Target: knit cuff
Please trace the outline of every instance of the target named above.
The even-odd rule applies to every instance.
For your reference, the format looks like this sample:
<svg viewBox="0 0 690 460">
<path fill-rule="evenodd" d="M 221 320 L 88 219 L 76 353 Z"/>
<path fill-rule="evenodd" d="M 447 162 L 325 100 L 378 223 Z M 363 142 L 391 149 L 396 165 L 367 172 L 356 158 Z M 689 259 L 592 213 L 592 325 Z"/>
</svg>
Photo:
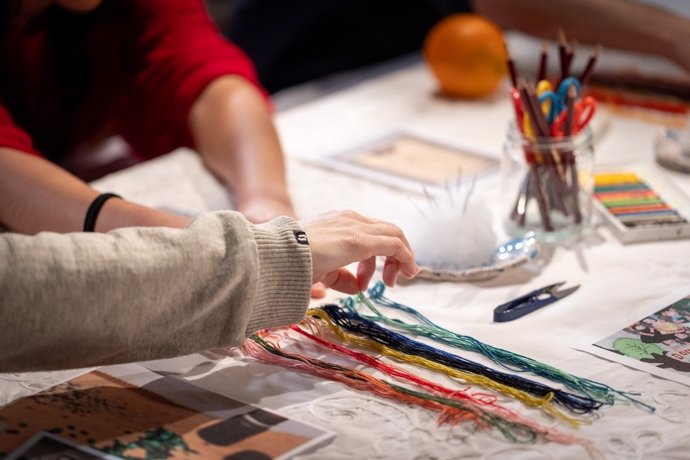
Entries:
<svg viewBox="0 0 690 460">
<path fill-rule="evenodd" d="M 252 226 L 257 245 L 259 260 L 259 278 L 254 309 L 245 333 L 249 335 L 260 329 L 294 323 L 301 320 L 309 304 L 312 278 L 312 268 L 311 251 L 297 222 L 287 217 L 280 217 L 263 224 Z"/>
</svg>

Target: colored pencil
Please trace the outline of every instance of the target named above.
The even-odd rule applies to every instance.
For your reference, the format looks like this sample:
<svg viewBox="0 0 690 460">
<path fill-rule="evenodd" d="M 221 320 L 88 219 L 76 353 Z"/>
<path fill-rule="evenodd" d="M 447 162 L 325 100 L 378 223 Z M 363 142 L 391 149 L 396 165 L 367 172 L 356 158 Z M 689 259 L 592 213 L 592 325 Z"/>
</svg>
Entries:
<svg viewBox="0 0 690 460">
<path fill-rule="evenodd" d="M 602 49 L 601 45 L 596 45 L 580 77 L 581 85 L 585 85 L 589 80 L 593 71 L 595 65 L 598 59 Z"/>
<path fill-rule="evenodd" d="M 544 42 L 542 45 L 542 51 L 541 51 L 539 67 L 537 75 L 537 82 L 543 81 L 546 77 L 546 73 L 548 64 L 548 43 Z"/>
<path fill-rule="evenodd" d="M 511 56 L 508 48 L 506 43 L 504 41 L 504 47 L 506 55 L 506 64 L 511 82 L 512 87 L 517 88 L 517 74 L 514 61 Z"/>
</svg>

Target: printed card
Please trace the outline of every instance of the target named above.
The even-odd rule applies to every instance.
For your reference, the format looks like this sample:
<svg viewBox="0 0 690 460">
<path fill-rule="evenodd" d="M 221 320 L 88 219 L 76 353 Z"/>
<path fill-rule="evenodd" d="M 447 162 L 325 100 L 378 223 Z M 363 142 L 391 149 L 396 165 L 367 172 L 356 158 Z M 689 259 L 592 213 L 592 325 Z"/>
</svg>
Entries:
<svg viewBox="0 0 690 460">
<path fill-rule="evenodd" d="M 577 348 L 616 362 L 671 380 L 690 386 L 690 294 L 643 318 L 602 339 L 583 344 Z"/>
<path fill-rule="evenodd" d="M 33 396 L 22 399 L 0 409 L 0 458 L 34 459 L 139 459 L 168 458 L 218 460 L 250 458 L 283 459 L 312 448 L 333 437 L 334 433 L 205 390 L 185 381 L 168 376 L 161 376 L 136 365 L 122 365 L 88 373 Z"/>
</svg>

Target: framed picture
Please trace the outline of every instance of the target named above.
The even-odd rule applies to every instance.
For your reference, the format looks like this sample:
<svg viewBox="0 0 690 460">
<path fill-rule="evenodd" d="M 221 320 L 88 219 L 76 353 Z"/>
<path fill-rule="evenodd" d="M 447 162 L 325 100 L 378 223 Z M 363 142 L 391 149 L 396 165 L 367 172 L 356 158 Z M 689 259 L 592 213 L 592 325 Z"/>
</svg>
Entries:
<svg viewBox="0 0 690 460">
<path fill-rule="evenodd" d="M 333 170 L 380 182 L 387 185 L 419 193 L 432 193 L 441 191 L 458 182 L 480 176 L 497 169 L 498 159 L 471 149 L 427 139 L 418 135 L 405 132 L 396 132 L 350 149 L 323 157 L 313 162 Z"/>
</svg>

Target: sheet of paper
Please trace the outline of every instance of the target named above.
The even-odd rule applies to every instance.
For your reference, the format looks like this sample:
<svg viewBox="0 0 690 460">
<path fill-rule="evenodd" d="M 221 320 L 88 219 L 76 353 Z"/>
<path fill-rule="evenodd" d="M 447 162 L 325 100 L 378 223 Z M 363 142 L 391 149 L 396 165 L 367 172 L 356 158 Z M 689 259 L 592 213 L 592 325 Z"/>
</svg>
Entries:
<svg viewBox="0 0 690 460">
<path fill-rule="evenodd" d="M 654 310 L 634 323 L 622 325 L 620 329 L 602 338 L 589 339 L 575 348 L 652 374 L 690 386 L 690 293 L 690 285 L 682 294 L 675 293 L 661 300 Z"/>
<path fill-rule="evenodd" d="M 317 164 L 339 171 L 415 192 L 426 192 L 442 191 L 446 188 L 455 186 L 458 181 L 471 180 L 496 168 L 498 161 L 473 150 L 453 145 L 446 144 L 405 132 L 399 132 L 384 136 L 359 146 L 315 160 Z"/>
<path fill-rule="evenodd" d="M 48 447 L 53 452 L 69 452 L 75 458 L 95 458 L 93 450 L 120 458 L 162 458 L 213 459 L 245 458 L 251 454 L 268 459 L 284 459 L 319 445 L 332 437 L 334 433 L 211 392 L 170 376 L 162 376 L 137 365 L 126 365 L 106 368 L 77 377 L 53 388 L 16 402 L 0 410 L 0 420 L 4 429 L 0 433 L 0 457 L 13 451 L 26 452 L 45 451 Z"/>
</svg>

